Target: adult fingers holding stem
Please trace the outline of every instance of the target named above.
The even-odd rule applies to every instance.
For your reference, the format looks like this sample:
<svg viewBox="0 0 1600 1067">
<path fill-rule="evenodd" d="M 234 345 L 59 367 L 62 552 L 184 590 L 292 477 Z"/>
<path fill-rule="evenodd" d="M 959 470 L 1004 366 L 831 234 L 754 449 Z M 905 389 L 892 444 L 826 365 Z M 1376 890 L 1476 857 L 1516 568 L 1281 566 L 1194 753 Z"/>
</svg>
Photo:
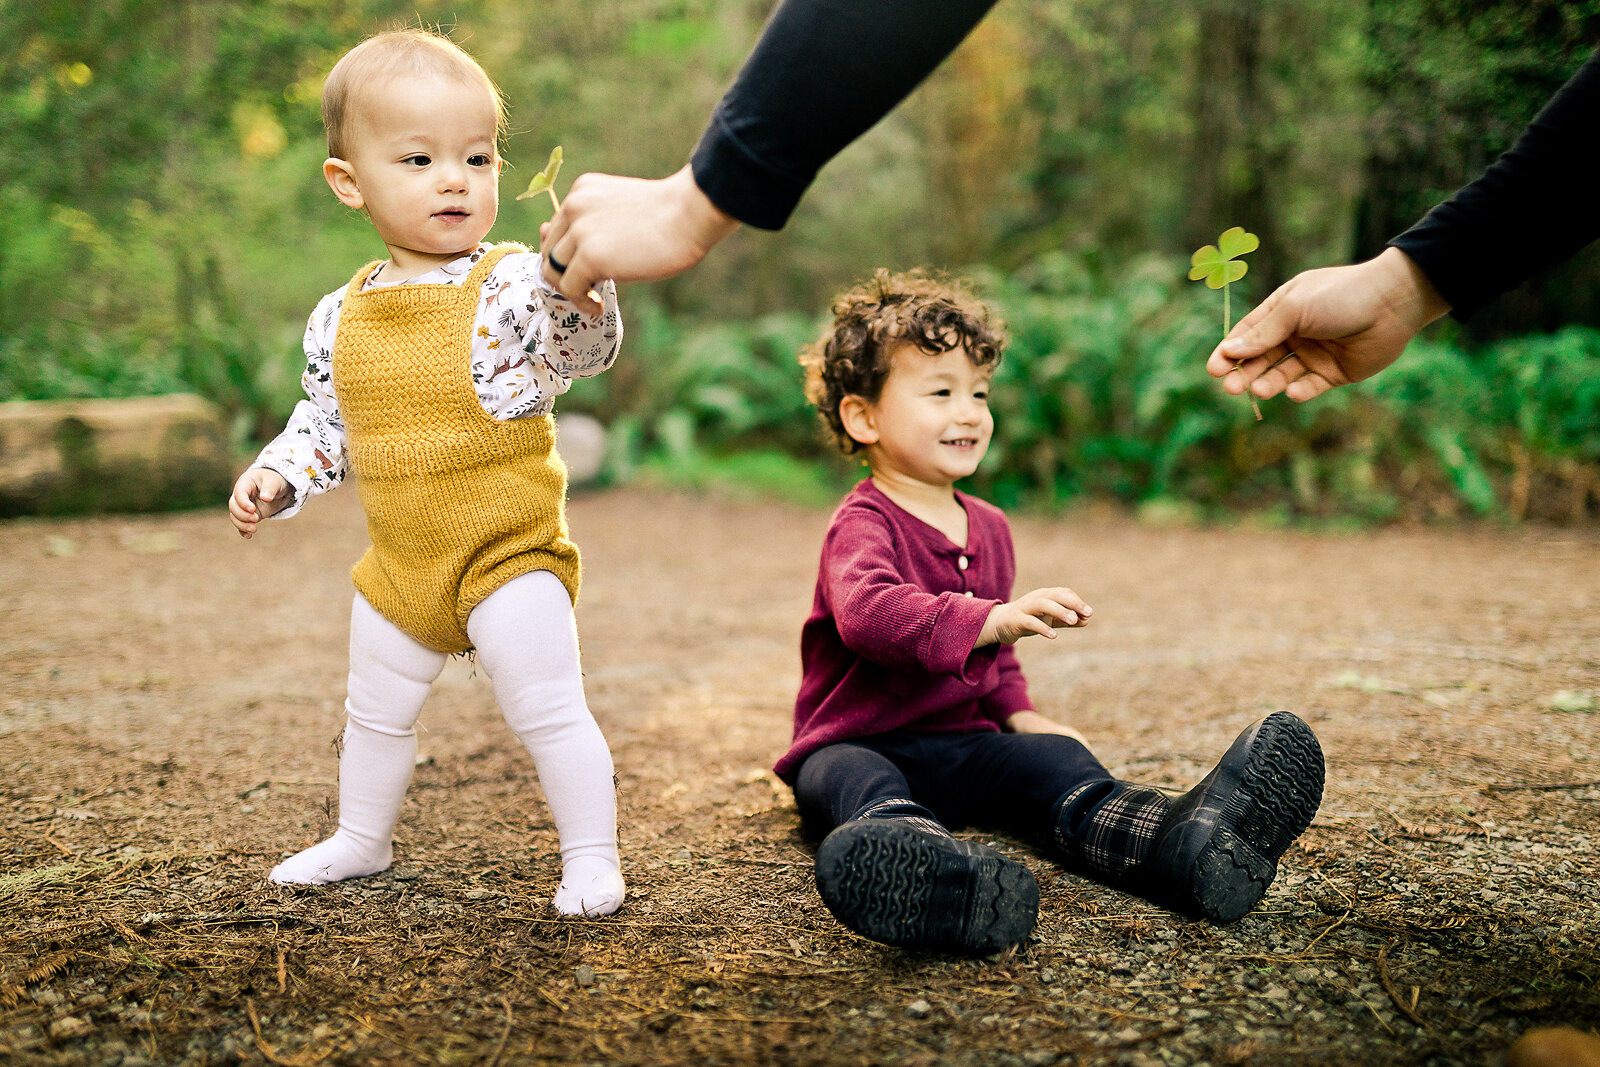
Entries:
<svg viewBox="0 0 1600 1067">
<path fill-rule="evenodd" d="M 599 173 L 582 174 L 574 183 L 553 218 L 541 227 L 541 248 L 545 256 L 545 280 L 589 315 L 599 313 L 590 293 L 607 278 L 619 283 L 658 280 L 676 275 L 698 264 L 717 243 L 735 230 L 740 222 L 716 207 L 699 188 L 687 166 L 664 179 L 643 179 Z"/>
<path fill-rule="evenodd" d="M 1390 248 L 1366 263 L 1307 271 L 1289 280 L 1235 326 L 1208 358 L 1207 372 L 1222 379 L 1227 392 L 1267 398 L 1284 393 L 1297 402 L 1307 401 L 1331 389 L 1369 378 L 1394 363 L 1420 329 L 1447 313 L 1449 306 L 1415 264 L 1398 248 Z"/>
<path fill-rule="evenodd" d="M 545 236 L 552 223 L 546 222 L 540 228 L 543 262 L 542 273 L 544 280 L 563 297 L 575 305 L 582 313 L 591 317 L 597 317 L 604 313 L 599 289 L 605 282 L 605 276 L 596 277 L 591 283 L 579 281 L 579 270 L 575 270 L 570 260 L 573 253 L 556 251 L 556 241 Z M 567 244 L 571 246 L 574 242 L 568 240 Z"/>
</svg>

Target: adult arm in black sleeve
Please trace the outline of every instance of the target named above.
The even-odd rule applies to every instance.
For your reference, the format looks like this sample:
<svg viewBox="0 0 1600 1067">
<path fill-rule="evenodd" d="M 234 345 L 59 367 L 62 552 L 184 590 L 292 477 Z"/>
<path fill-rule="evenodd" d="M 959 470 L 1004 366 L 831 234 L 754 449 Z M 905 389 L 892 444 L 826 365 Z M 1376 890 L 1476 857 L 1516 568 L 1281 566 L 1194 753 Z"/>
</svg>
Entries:
<svg viewBox="0 0 1600 1067">
<path fill-rule="evenodd" d="M 1567 258 L 1600 235 L 1600 198 L 1595 195 L 1596 174 L 1600 174 L 1600 54 L 1598 50 L 1534 119 L 1512 147 L 1477 178 L 1390 243 L 1413 259 L 1452 308 L 1452 315 L 1463 319 L 1541 270 Z"/>
<path fill-rule="evenodd" d="M 822 166 L 889 112 L 949 55 L 991 8 L 996 0 L 785 0 L 775 12 L 735 82 L 716 109 L 691 161 L 695 182 L 721 210 L 751 226 L 780 230 Z"/>
<path fill-rule="evenodd" d="M 822 165 L 891 110 L 949 54 L 993 6 L 996 0 L 782 0 L 735 82 L 716 110 L 689 164 L 666 178 L 648 179 L 593 173 L 577 178 L 556 216 L 539 231 L 547 281 L 586 314 L 599 315 L 601 305 L 589 294 L 604 278 L 622 282 L 660 280 L 691 268 L 742 222 L 761 228 L 781 229 Z"/>
</svg>

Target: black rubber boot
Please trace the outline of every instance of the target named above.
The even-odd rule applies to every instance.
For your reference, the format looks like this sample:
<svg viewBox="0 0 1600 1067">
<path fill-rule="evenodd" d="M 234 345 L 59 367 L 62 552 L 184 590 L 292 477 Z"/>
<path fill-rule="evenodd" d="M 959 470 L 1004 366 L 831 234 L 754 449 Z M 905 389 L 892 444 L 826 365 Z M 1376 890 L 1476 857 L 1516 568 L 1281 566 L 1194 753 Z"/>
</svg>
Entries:
<svg viewBox="0 0 1600 1067">
<path fill-rule="evenodd" d="M 1279 711 L 1249 727 L 1235 740 L 1215 769 L 1190 791 L 1174 799 L 1148 850 L 1146 861 L 1129 873 L 1135 880 L 1135 892 L 1174 910 L 1228 923 L 1243 916 L 1258 902 L 1273 881 L 1281 855 L 1309 825 L 1320 804 L 1325 776 L 1323 754 L 1313 730 L 1293 713 Z"/>
<path fill-rule="evenodd" d="M 819 893 L 831 912 L 848 928 L 872 940 L 899 947 L 978 954 L 993 953 L 1023 942 L 1037 923 L 1039 886 L 1028 869 L 984 846 L 954 839 L 935 820 L 892 815 L 884 804 L 834 829 L 819 846 L 815 867 Z"/>
</svg>

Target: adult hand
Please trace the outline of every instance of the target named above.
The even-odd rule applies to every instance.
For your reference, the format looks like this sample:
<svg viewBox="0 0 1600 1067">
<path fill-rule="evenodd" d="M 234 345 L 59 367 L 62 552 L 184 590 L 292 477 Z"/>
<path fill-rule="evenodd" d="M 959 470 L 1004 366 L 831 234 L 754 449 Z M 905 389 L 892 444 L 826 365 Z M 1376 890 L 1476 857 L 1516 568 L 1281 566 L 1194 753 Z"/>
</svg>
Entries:
<svg viewBox="0 0 1600 1067">
<path fill-rule="evenodd" d="M 675 275 L 698 264 L 713 247 L 740 225 L 737 220 L 718 209 L 697 186 L 688 165 L 667 178 L 652 180 L 596 173 L 583 174 L 576 180 L 556 216 L 540 228 L 545 279 L 586 314 L 597 317 L 602 309 L 590 294 L 605 278 L 621 282 L 657 280 Z"/>
<path fill-rule="evenodd" d="M 1375 258 L 1360 264 L 1311 270 L 1289 280 L 1236 325 L 1212 353 L 1205 368 L 1212 376 L 1222 378 L 1227 391 L 1237 395 L 1249 388 L 1256 397 L 1267 398 L 1284 392 L 1292 401 L 1305 402 L 1333 388 L 1369 378 L 1394 362 L 1417 332 L 1449 311 L 1449 307 L 1414 261 L 1392 246 Z"/>
</svg>

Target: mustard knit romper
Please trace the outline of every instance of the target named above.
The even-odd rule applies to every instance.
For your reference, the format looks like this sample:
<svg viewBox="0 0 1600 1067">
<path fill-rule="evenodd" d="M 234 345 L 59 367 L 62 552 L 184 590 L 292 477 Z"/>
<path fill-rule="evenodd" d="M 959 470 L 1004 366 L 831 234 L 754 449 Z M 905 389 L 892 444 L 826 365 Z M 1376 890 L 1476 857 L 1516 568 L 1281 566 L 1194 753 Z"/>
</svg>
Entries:
<svg viewBox="0 0 1600 1067">
<path fill-rule="evenodd" d="M 554 421 L 549 415 L 499 421 L 483 409 L 472 378 L 471 342 L 482 285 L 497 261 L 521 245 L 501 243 L 476 263 L 463 284 L 407 284 L 362 291 L 362 285 L 379 263 L 368 264 L 353 278 L 345 297 L 332 358 L 333 383 L 346 429 L 351 462 L 373 544 L 351 570 L 356 587 L 378 612 L 425 646 L 449 654 L 471 650 L 465 624 L 472 609 L 505 582 L 535 569 L 552 571 L 576 601 L 580 577 L 579 552 L 569 537 L 564 511 L 566 468 L 554 449 Z"/>
</svg>

